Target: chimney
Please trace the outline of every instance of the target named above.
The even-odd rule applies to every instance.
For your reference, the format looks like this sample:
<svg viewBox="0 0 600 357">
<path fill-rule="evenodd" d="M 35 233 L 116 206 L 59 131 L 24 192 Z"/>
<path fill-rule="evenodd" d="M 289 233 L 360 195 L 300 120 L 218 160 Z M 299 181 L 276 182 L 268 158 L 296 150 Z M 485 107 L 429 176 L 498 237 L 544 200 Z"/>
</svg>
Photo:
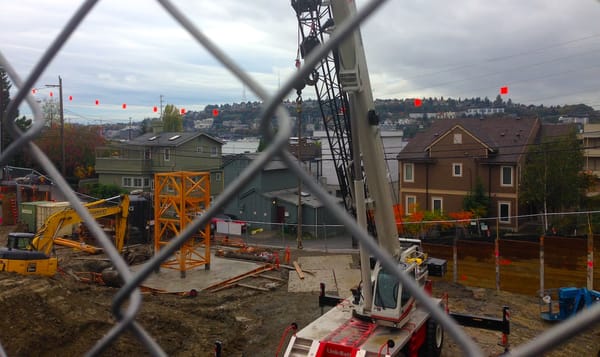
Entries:
<svg viewBox="0 0 600 357">
<path fill-rule="evenodd" d="M 162 133 L 163 131 L 164 124 L 162 120 L 158 119 L 160 120 L 154 120 L 151 122 L 152 132 L 152 133 L 157 134 Z"/>
</svg>

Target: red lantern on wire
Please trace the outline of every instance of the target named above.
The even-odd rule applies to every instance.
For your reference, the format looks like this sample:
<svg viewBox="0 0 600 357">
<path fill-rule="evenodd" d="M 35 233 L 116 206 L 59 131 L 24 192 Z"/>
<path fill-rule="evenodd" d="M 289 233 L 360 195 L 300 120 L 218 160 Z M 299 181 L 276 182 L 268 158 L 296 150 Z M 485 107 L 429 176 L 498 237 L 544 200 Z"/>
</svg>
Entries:
<svg viewBox="0 0 600 357">
<path fill-rule="evenodd" d="M 126 103 L 123 103 L 122 105 L 122 109 L 126 109 L 127 107 Z"/>
<path fill-rule="evenodd" d="M 95 101 L 95 105 L 98 106 L 99 105 L 99 101 L 97 98 Z"/>
<path fill-rule="evenodd" d="M 213 117 L 217 117 L 219 114 L 219 110 L 217 109 L 213 109 L 212 113 Z"/>
<path fill-rule="evenodd" d="M 183 115 L 187 112 L 186 111 L 185 108 L 181 108 L 180 112 L 182 116 Z"/>
<path fill-rule="evenodd" d="M 154 106 L 153 108 L 153 112 L 156 113 L 158 110 L 157 106 Z"/>
<path fill-rule="evenodd" d="M 68 97 L 69 101 L 72 101 L 73 100 L 73 96 L 71 95 Z"/>
</svg>

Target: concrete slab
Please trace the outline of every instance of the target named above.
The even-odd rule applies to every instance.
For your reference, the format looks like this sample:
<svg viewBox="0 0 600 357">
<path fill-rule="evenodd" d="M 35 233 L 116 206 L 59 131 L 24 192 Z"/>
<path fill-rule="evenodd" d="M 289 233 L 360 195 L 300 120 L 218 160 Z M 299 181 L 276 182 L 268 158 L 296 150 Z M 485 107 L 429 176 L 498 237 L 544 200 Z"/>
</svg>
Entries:
<svg viewBox="0 0 600 357">
<path fill-rule="evenodd" d="M 304 273 L 305 279 L 300 279 L 296 271 L 292 269 L 289 273 L 288 284 L 288 292 L 320 292 L 320 283 L 325 283 L 327 292 L 333 293 L 337 293 L 337 286 L 334 277 L 334 273 L 332 269 L 324 270 L 319 270 L 309 269 L 314 274 Z"/>
<path fill-rule="evenodd" d="M 351 255 L 331 255 L 327 256 L 319 256 L 299 257 L 298 262 L 302 269 L 308 271 L 304 274 L 305 278 L 301 280 L 295 270 L 289 271 L 288 288 L 288 292 L 319 292 L 320 288 L 320 283 L 325 283 L 326 288 L 326 292 L 343 296 L 350 296 L 350 289 L 358 284 L 361 278 L 359 269 L 351 269 L 353 260 Z M 312 272 L 313 274 L 307 273 Z"/>
<path fill-rule="evenodd" d="M 353 259 L 351 255 L 331 255 L 329 256 L 307 256 L 298 258 L 298 262 L 303 269 L 312 270 L 335 269 L 350 269 L 353 262 Z"/>
<path fill-rule="evenodd" d="M 204 266 L 187 271 L 185 278 L 180 278 L 180 270 L 161 268 L 159 273 L 155 273 L 149 276 L 147 280 L 143 282 L 142 286 L 154 289 L 161 290 L 171 293 L 186 292 L 195 289 L 198 291 L 202 290 L 209 286 L 232 278 L 251 271 L 264 265 L 251 262 L 228 259 L 217 257 L 212 253 L 211 260 L 210 270 L 206 270 Z M 130 267 L 133 272 L 141 269 L 142 265 Z"/>
</svg>

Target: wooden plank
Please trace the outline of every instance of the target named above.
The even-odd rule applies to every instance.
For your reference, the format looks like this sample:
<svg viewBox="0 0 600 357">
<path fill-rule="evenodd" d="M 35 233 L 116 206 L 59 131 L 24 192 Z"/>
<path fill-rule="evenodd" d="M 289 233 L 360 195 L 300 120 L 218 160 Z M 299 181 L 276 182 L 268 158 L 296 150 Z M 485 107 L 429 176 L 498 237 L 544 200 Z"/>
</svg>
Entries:
<svg viewBox="0 0 600 357">
<path fill-rule="evenodd" d="M 285 282 L 286 280 L 281 278 L 275 277 L 269 275 L 263 274 L 259 274 L 252 277 L 259 278 L 265 278 L 267 279 L 276 281 L 281 282 Z"/>
<path fill-rule="evenodd" d="M 231 285 L 250 276 L 257 275 L 266 271 L 273 270 L 275 265 L 267 264 L 263 266 L 246 273 L 240 275 L 230 279 L 214 284 L 203 289 L 203 290 L 213 292 L 219 291 L 223 287 Z"/>
<path fill-rule="evenodd" d="M 293 264 L 298 275 L 300 279 L 304 279 L 304 274 L 301 268 L 297 262 L 298 261 L 294 261 Z"/>
<path fill-rule="evenodd" d="M 269 289 L 257 286 L 246 284 L 241 283 L 237 283 L 237 286 L 248 288 L 261 291 L 266 291 L 266 292 L 270 291 Z"/>
</svg>

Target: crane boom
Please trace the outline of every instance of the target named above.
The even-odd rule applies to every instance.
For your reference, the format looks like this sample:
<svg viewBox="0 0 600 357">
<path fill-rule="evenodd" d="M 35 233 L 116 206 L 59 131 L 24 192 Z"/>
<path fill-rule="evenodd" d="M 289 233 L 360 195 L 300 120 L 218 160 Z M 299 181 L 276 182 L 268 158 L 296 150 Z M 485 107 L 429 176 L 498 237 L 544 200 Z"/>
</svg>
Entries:
<svg viewBox="0 0 600 357">
<path fill-rule="evenodd" d="M 348 94 L 350 107 L 351 125 L 354 129 L 352 139 L 358 142 L 363 165 L 365 169 L 368 189 L 375 206 L 375 223 L 377 230 L 378 240 L 382 248 L 395 255 L 400 254 L 400 245 L 398 240 L 392 201 L 393 195 L 389 185 L 385 160 L 385 155 L 379 129 L 379 122 L 375 109 L 364 49 L 360 32 L 356 31 L 340 45 L 338 52 L 339 60 L 339 76 L 342 89 Z M 340 23 L 353 16 L 356 11 L 356 6 L 354 2 L 332 1 L 331 6 L 335 21 Z M 357 196 L 356 199 L 364 199 Z M 355 153 L 355 158 L 359 157 Z"/>
<path fill-rule="evenodd" d="M 413 355 L 421 349 L 427 356 L 439 356 L 444 331 L 417 302 L 393 272 L 388 272 L 378 261 L 371 271 L 367 252 L 361 249 L 361 285 L 352 291 L 351 309 L 333 309 L 296 334 L 291 340 L 285 355 L 291 356 L 379 355 L 386 343 L 390 356 Z M 379 120 L 375 111 L 372 90 L 360 31 L 356 30 L 333 51 L 336 76 L 346 105 L 345 115 L 349 113 L 348 129 L 352 153 L 354 185 L 355 214 L 360 225 L 366 228 L 367 222 L 366 196 L 373 213 L 379 246 L 393 256 L 398 268 L 425 290 L 431 293 L 425 256 L 418 244 L 402 247 L 398 237 L 393 204 L 393 192 L 389 184 L 383 144 L 379 129 Z M 332 19 L 323 24 L 315 22 L 308 28 L 335 32 L 335 27 L 354 17 L 357 10 L 354 0 L 292 0 L 291 4 L 296 12 L 300 27 L 304 26 L 302 19 L 321 19 L 320 14 L 331 13 Z M 305 53 L 320 44 L 313 38 L 302 41 L 300 51 Z M 324 117 L 325 125 L 330 118 Z M 333 91 L 337 88 L 326 88 Z"/>
</svg>

